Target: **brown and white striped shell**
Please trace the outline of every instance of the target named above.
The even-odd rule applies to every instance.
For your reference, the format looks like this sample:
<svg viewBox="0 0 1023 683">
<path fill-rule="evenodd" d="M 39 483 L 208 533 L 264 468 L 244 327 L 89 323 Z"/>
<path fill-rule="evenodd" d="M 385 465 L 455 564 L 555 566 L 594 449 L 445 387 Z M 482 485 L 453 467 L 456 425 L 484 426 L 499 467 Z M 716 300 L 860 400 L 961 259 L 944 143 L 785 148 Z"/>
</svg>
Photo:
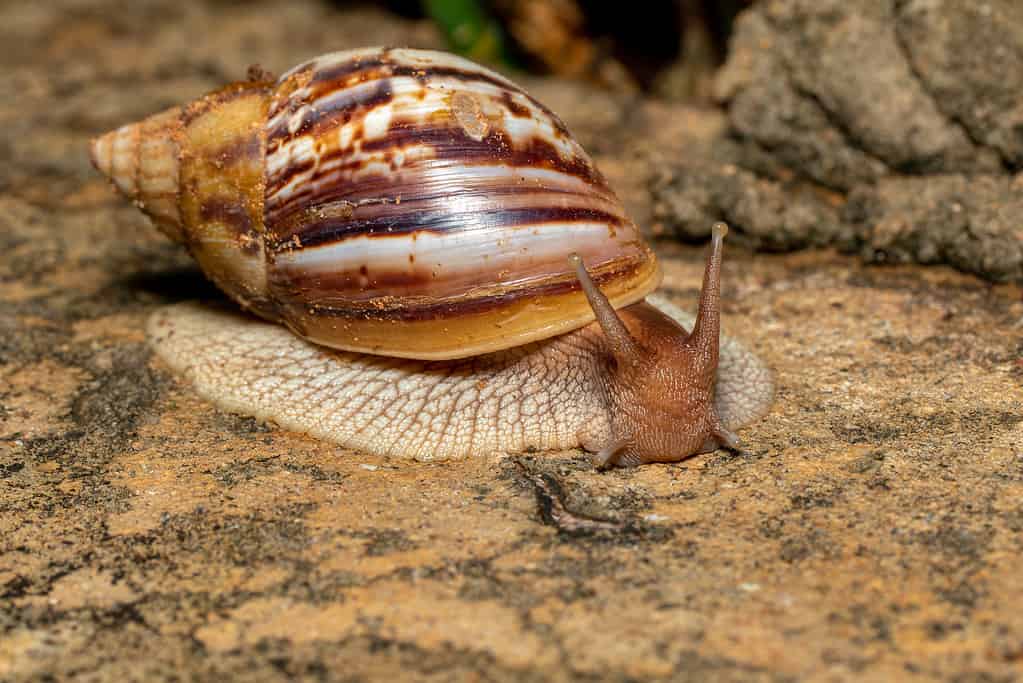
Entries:
<svg viewBox="0 0 1023 683">
<path fill-rule="evenodd" d="M 144 210 L 164 233 L 187 246 L 206 274 L 230 296 L 262 317 L 285 324 L 304 339 L 335 348 L 402 357 L 434 359 L 463 357 L 515 346 L 580 328 L 595 318 L 567 257 L 577 252 L 600 287 L 617 308 L 640 300 L 657 286 L 660 274 L 655 258 L 592 161 L 553 113 L 503 76 L 450 54 L 423 50 L 372 48 L 324 55 L 294 68 L 275 81 L 255 77 L 100 137 L 92 144 L 93 163 Z"/>
</svg>

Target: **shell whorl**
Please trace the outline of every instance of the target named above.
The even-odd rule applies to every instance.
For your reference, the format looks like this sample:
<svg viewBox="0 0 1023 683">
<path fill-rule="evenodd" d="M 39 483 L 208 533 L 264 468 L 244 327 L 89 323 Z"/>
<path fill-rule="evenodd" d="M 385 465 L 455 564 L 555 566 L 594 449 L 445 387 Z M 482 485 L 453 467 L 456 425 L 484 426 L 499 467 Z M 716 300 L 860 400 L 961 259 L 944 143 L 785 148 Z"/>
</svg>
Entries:
<svg viewBox="0 0 1023 683">
<path fill-rule="evenodd" d="M 136 123 L 123 126 L 93 140 L 90 146 L 90 155 L 93 165 L 116 185 L 117 189 L 149 215 L 156 226 L 175 242 L 185 242 L 178 199 L 179 183 L 179 138 L 182 125 L 182 107 L 174 107 Z"/>
</svg>

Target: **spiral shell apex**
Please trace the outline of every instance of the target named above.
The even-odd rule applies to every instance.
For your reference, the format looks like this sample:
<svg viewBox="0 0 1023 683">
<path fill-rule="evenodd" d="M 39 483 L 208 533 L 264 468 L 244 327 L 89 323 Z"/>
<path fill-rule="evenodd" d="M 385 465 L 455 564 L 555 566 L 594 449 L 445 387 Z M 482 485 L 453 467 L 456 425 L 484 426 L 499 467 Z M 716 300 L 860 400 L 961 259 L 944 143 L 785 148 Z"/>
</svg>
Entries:
<svg viewBox="0 0 1023 683">
<path fill-rule="evenodd" d="M 238 83 L 99 138 L 92 145 L 93 162 L 171 238 L 185 243 L 206 274 L 235 300 L 262 317 L 285 324 L 302 337 L 335 348 L 402 357 L 432 359 L 463 357 L 515 346 L 567 332 L 594 319 L 567 257 L 579 253 L 598 285 L 617 308 L 640 300 L 657 286 L 660 276 L 655 257 L 593 163 L 555 115 L 503 76 L 446 53 L 417 50 L 374 48 L 325 55 L 296 67 L 277 80 Z"/>
</svg>

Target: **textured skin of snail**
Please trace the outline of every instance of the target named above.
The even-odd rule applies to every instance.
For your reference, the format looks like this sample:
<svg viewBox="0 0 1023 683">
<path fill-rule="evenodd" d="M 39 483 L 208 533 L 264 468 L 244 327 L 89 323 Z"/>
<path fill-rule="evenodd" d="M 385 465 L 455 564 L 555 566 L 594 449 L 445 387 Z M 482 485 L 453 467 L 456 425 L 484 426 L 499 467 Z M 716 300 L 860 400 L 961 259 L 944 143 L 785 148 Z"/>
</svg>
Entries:
<svg viewBox="0 0 1023 683">
<path fill-rule="evenodd" d="M 306 343 L 286 330 L 225 309 L 186 303 L 163 308 L 150 318 L 147 333 L 159 357 L 191 382 L 202 396 L 227 409 L 270 420 L 284 428 L 373 453 L 425 461 L 491 453 L 556 450 L 580 447 L 595 453 L 614 440 L 601 388 L 602 333 L 596 325 L 548 340 L 462 360 L 430 362 L 337 351 Z M 721 344 L 715 407 L 725 427 L 733 430 L 760 417 L 772 400 L 772 382 L 769 370 L 740 342 L 724 336 Z M 647 301 L 690 330 L 695 319 L 658 295 Z M 630 460 L 618 460 L 619 465 L 639 464 Z"/>
<path fill-rule="evenodd" d="M 723 227 L 716 225 L 697 316 L 691 319 L 664 302 L 643 303 L 661 279 L 656 258 L 593 163 L 555 115 L 506 78 L 459 57 L 431 51 L 371 48 L 316 57 L 274 80 L 261 74 L 95 139 L 90 150 L 93 163 L 170 238 L 185 245 L 208 277 L 245 309 L 269 323 L 188 303 L 154 313 L 148 329 L 156 353 L 218 405 L 369 452 L 428 460 L 492 452 L 581 447 L 596 452 L 599 466 L 672 460 L 737 442 L 732 430 L 764 414 L 773 396 L 769 372 L 745 347 L 720 337 L 718 317 Z"/>
</svg>

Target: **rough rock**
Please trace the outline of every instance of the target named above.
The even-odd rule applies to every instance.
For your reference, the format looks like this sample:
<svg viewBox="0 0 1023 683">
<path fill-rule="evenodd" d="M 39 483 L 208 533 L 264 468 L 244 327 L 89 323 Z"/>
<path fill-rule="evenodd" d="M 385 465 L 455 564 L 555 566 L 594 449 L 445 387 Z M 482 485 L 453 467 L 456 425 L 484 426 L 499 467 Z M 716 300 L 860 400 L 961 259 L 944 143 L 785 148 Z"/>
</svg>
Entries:
<svg viewBox="0 0 1023 683">
<path fill-rule="evenodd" d="M 1014 169 L 1023 168 L 1023 106 L 1019 94 L 1023 88 L 1023 5 L 1013 1 L 966 3 L 949 0 L 913 0 L 899 5 L 896 27 L 899 43 L 905 51 L 912 69 L 945 117 L 961 126 L 972 139 L 999 152 L 1004 162 Z"/>
<path fill-rule="evenodd" d="M 662 166 L 659 177 L 650 184 L 655 233 L 670 233 L 685 241 L 694 242 L 706 239 L 714 222 L 720 219 L 740 229 L 736 234 L 738 241 L 749 248 L 773 251 L 831 244 L 838 239 L 837 234 L 843 227 L 838 218 L 838 203 L 831 193 L 822 192 L 804 183 L 785 184 L 759 176 L 734 164 L 698 159 Z"/>
<path fill-rule="evenodd" d="M 1023 211 L 1023 177 L 950 175 L 919 177 L 894 176 L 883 178 L 874 186 L 863 186 L 853 191 L 843 209 L 844 221 L 853 227 L 864 259 L 874 262 L 893 262 L 948 263 L 965 271 L 977 273 L 997 281 L 1023 280 L 1023 228 L 1019 222 Z"/>
<path fill-rule="evenodd" d="M 742 432 L 743 452 L 705 454 L 680 463 L 598 473 L 581 452 L 494 455 L 431 465 L 369 457 L 223 412 L 200 400 L 151 355 L 143 336 L 145 319 L 161 303 L 220 297 L 188 260 L 88 167 L 85 145 L 89 136 L 242 75 L 250 60 L 277 71 L 318 52 L 371 43 L 437 44 L 430 27 L 369 9 L 336 9 L 314 2 L 109 2 L 12 3 L 0 10 L 0 264 L 0 681 L 308 680 L 681 681 L 895 680 L 1008 681 L 1023 678 L 1023 360 L 1023 293 L 1017 284 L 994 285 L 943 267 L 870 266 L 830 250 L 758 255 L 729 242 L 724 270 L 724 327 L 757 349 L 777 373 L 778 401 L 766 418 Z M 592 94 L 553 105 L 590 140 L 600 138 L 598 162 L 636 210 L 652 212 L 645 188 L 668 158 L 709 150 L 724 121 L 719 114 Z M 685 307 L 696 302 L 704 249 L 660 242 L 667 295 Z M 729 191 L 776 208 L 773 186 L 735 184 Z"/>
<path fill-rule="evenodd" d="M 795 249 L 825 241 L 877 258 L 881 251 L 875 237 L 894 222 L 915 225 L 914 236 L 897 248 L 893 258 L 950 264 L 993 280 L 1020 279 L 1023 270 L 1018 231 L 1004 219 L 1019 204 L 1020 186 L 1012 180 L 1023 158 L 1023 110 L 1018 97 L 1023 80 L 1023 8 L 1013 0 L 967 3 L 932 0 L 845 2 L 841 0 L 775 0 L 759 3 L 739 18 L 727 62 L 717 77 L 717 97 L 726 105 L 729 125 L 711 162 L 731 164 L 780 184 L 752 214 L 738 209 L 747 196 L 718 190 L 721 175 L 686 163 L 668 164 L 663 172 L 682 179 L 651 186 L 662 206 L 678 206 L 679 212 L 659 216 L 677 235 L 704 234 L 699 226 L 706 214 L 736 217 L 738 230 L 749 234 L 751 244 L 770 249 Z M 884 201 L 886 225 L 862 223 L 881 214 L 841 209 L 838 226 L 822 217 L 816 230 L 805 224 L 806 182 L 837 193 L 832 204 L 869 195 L 892 197 L 901 188 L 926 188 L 927 201 L 960 206 L 968 215 L 945 225 L 898 213 L 914 202 L 908 194 L 903 202 Z M 709 196 L 710 204 L 694 212 L 696 186 Z M 963 184 L 977 187 L 974 202 L 959 202 Z M 800 217 L 777 209 L 789 204 Z"/>
<path fill-rule="evenodd" d="M 843 189 L 889 172 L 918 173 L 992 172 L 1000 169 L 1000 160 L 995 150 L 976 144 L 955 120 L 943 114 L 934 95 L 918 77 L 900 39 L 900 19 L 895 0 L 871 0 L 853 5 L 839 1 L 784 0 L 764 3 L 741 18 L 733 42 L 733 52 L 719 82 L 720 95 L 730 102 L 735 130 L 758 145 L 780 154 L 780 161 L 827 186 Z M 918 31 L 917 40 L 928 39 Z"/>
</svg>

